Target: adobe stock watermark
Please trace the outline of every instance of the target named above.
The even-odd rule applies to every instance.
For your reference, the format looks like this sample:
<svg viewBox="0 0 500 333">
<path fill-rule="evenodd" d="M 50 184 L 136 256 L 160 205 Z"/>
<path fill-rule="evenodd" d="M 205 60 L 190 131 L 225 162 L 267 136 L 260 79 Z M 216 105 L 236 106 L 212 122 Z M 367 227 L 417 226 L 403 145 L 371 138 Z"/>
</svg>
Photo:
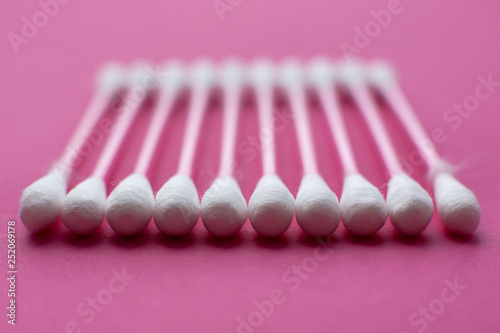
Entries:
<svg viewBox="0 0 500 333">
<path fill-rule="evenodd" d="M 363 27 L 355 26 L 354 29 L 354 35 L 352 44 L 342 41 L 339 45 L 341 51 L 346 59 L 350 60 L 352 56 L 359 55 L 371 42 L 375 38 L 380 35 L 381 32 L 390 25 L 394 16 L 400 14 L 404 8 L 400 0 L 388 0 L 386 7 L 387 8 L 376 11 L 371 9 L 370 14 L 373 19 L 367 22 Z"/>
<path fill-rule="evenodd" d="M 128 274 L 123 267 L 121 271 L 111 270 L 111 274 L 112 276 L 104 287 L 92 295 L 88 297 L 77 306 L 75 311 L 78 319 L 73 320 L 66 322 L 63 329 L 58 331 L 61 333 L 79 333 L 83 332 L 83 324 L 89 324 L 93 322 L 97 316 L 110 306 L 115 297 L 122 293 L 131 281 L 135 280 L 136 276 Z"/>
<path fill-rule="evenodd" d="M 244 0 L 216 0 L 212 2 L 212 5 L 221 22 L 223 22 L 225 19 L 224 15 L 229 12 L 233 12 L 236 8 L 240 6 L 243 1 Z"/>
<path fill-rule="evenodd" d="M 143 102 L 145 96 L 151 91 L 158 88 L 169 73 L 165 71 L 159 66 L 155 68 L 148 68 L 147 73 L 139 84 L 133 86 L 122 96 L 113 99 L 109 108 L 112 114 L 119 112 L 118 117 L 122 117 Z M 104 136 L 112 130 L 113 124 L 112 118 L 108 116 L 100 119 L 95 127 L 88 133 L 80 133 L 87 138 L 83 146 L 79 150 L 74 147 L 68 147 L 64 153 L 66 157 L 63 163 L 65 167 L 73 168 L 78 166 L 83 160 L 83 158 L 91 154 L 94 149 L 103 142 Z"/>
<path fill-rule="evenodd" d="M 467 96 L 459 103 L 455 103 L 443 113 L 443 121 L 454 131 L 458 130 L 462 125 L 463 121 L 471 117 L 480 107 L 482 103 L 490 98 L 500 86 L 500 81 L 495 81 L 491 73 L 486 76 L 481 75 L 477 77 L 478 84 L 476 86 L 473 93 Z M 429 155 L 433 152 L 436 145 L 446 142 L 448 138 L 447 130 L 441 127 L 437 127 L 431 130 L 430 140 L 423 143 L 424 151 L 416 148 L 406 157 L 399 154 L 398 159 L 404 171 L 410 175 L 414 172 L 416 168 L 424 164 L 423 156 Z"/>
<path fill-rule="evenodd" d="M 270 127 L 262 128 L 259 131 L 257 135 L 251 135 L 247 137 L 236 146 L 236 154 L 242 157 L 245 163 L 249 163 L 255 160 L 263 150 L 263 147 L 273 140 L 276 134 L 281 132 L 292 123 L 295 117 L 294 113 L 287 108 L 278 108 L 273 114 L 272 122 Z M 232 176 L 237 180 L 241 180 L 243 176 L 244 172 L 243 168 L 235 157 L 228 170 L 220 170 L 220 172 L 216 173 L 211 170 L 208 173 L 211 179 L 217 179 L 216 185 L 223 186 L 228 185 L 224 183 L 230 179 L 223 180 L 216 178 L 219 176 Z M 202 187 L 206 191 L 212 184 L 211 182 Z"/>
<path fill-rule="evenodd" d="M 452 282 L 447 279 L 443 281 L 444 287 L 437 298 L 433 299 L 423 306 L 420 306 L 417 311 L 410 314 L 408 318 L 408 323 L 416 332 L 421 333 L 427 329 L 431 323 L 436 321 L 440 315 L 442 315 L 446 309 L 448 307 L 458 299 L 462 292 L 466 290 L 468 286 L 460 283 L 456 277 Z M 405 330 L 400 333 L 410 333 Z"/>
<path fill-rule="evenodd" d="M 442 116 L 445 123 L 450 124 L 453 130 L 460 128 L 464 119 L 468 119 L 479 108 L 480 104 L 490 98 L 491 96 L 500 85 L 500 81 L 493 81 L 493 74 L 490 73 L 487 77 L 481 76 L 477 77 L 478 83 L 474 89 L 474 93 L 465 97 L 461 103 L 455 103 L 452 108 L 447 109 Z"/>
<path fill-rule="evenodd" d="M 268 298 L 261 300 L 253 300 L 252 305 L 253 309 L 246 315 L 236 317 L 237 326 L 235 331 L 238 333 L 253 333 L 264 324 L 266 319 L 272 316 L 275 312 L 277 307 L 285 303 L 288 299 L 287 295 L 298 290 L 304 281 L 308 280 L 317 270 L 320 264 L 330 258 L 333 254 L 333 250 L 328 246 L 331 242 L 331 237 L 324 238 L 315 238 L 319 245 L 315 248 L 313 254 L 305 258 L 299 263 L 292 266 L 282 274 L 281 279 L 283 287 L 274 289 L 270 292 Z"/>
<path fill-rule="evenodd" d="M 23 16 L 21 19 L 22 25 L 19 34 L 11 31 L 6 35 L 12 47 L 13 51 L 17 54 L 20 50 L 20 46 L 23 44 L 28 44 L 30 40 L 36 37 L 40 29 L 46 26 L 49 22 L 51 20 L 57 16 L 60 11 L 62 5 L 68 4 L 71 0 L 39 0 L 37 4 L 39 8 L 31 17 Z"/>
</svg>

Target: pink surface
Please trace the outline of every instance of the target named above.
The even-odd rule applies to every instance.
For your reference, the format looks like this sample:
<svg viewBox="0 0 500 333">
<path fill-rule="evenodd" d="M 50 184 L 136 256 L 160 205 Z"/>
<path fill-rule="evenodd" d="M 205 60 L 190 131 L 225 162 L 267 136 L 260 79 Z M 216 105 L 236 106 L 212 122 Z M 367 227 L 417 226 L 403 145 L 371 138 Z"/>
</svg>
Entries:
<svg viewBox="0 0 500 333">
<path fill-rule="evenodd" d="M 36 1 L 8 1 L 0 4 L 1 58 L 0 139 L 2 143 L 0 219 L 2 223 L 0 265 L 6 277 L 7 220 L 16 220 L 17 250 L 16 328 L 8 324 L 4 313 L 0 325 L 1 332 L 237 332 L 446 332 L 499 332 L 498 312 L 500 295 L 498 181 L 500 126 L 500 88 L 497 84 L 474 112 L 460 116 L 446 111 L 475 93 L 481 75 L 500 82 L 499 2 L 416 1 L 402 0 L 399 8 L 390 1 L 233 1 L 232 11 L 225 12 L 221 21 L 211 1 L 72 1 L 62 6 L 15 54 L 7 33 L 21 34 L 24 15 L 30 19 L 41 9 Z M 257 237 L 247 222 L 239 237 L 220 241 L 209 236 L 200 222 L 191 236 L 175 240 L 160 235 L 153 222 L 143 234 L 133 238 L 117 237 L 106 224 L 92 238 L 73 237 L 61 224 L 43 235 L 30 236 L 17 217 L 18 202 L 22 189 L 45 173 L 63 149 L 91 95 L 94 70 L 103 62 L 114 57 L 128 62 L 140 56 L 157 61 L 173 56 L 188 60 L 204 54 L 218 58 L 236 53 L 247 58 L 263 54 L 277 58 L 295 54 L 304 58 L 321 53 L 341 58 L 341 43 L 354 44 L 356 27 L 376 29 L 371 12 L 387 8 L 398 13 L 358 49 L 364 58 L 385 57 L 395 62 L 404 88 L 428 131 L 441 127 L 447 139 L 437 145 L 438 150 L 453 163 L 460 166 L 457 177 L 476 193 L 484 211 L 481 223 L 473 238 L 461 239 L 446 235 L 436 217 L 423 235 L 415 240 L 398 239 L 389 223 L 373 239 L 361 240 L 349 237 L 342 227 L 323 245 L 302 235 L 295 222 L 281 239 L 268 240 Z M 198 153 L 194 179 L 202 194 L 215 174 L 219 164 L 220 110 L 215 105 L 206 119 L 203 144 Z M 255 113 L 251 106 L 243 111 L 239 140 L 242 146 L 237 158 L 242 167 L 241 189 L 248 200 L 260 175 L 260 157 L 252 158 L 251 139 L 256 133 Z M 155 191 L 175 172 L 185 115 L 180 109 L 173 117 L 151 180 Z M 292 124 L 286 116 L 277 140 L 280 175 L 295 196 L 301 172 Z M 341 193 L 341 177 L 337 158 L 321 112 L 312 112 L 321 172 L 334 191 Z M 371 181 L 382 188 L 386 178 L 356 112 L 348 112 L 348 120 L 362 170 Z M 113 177 L 114 184 L 131 171 L 148 118 L 145 110 Z M 103 144 L 99 144 L 78 172 L 75 182 L 84 178 L 89 172 Z M 4 277 L 0 283 L 0 303 L 6 313 L 8 286 Z M 107 305 L 91 311 L 86 300 L 97 297 Z M 402 157 L 411 152 L 406 140 L 397 140 Z M 131 279 L 120 282 L 114 276 L 124 270 Z M 391 116 L 387 118 L 396 134 L 400 131 Z M 448 287 L 456 281 L 460 289 Z"/>
</svg>

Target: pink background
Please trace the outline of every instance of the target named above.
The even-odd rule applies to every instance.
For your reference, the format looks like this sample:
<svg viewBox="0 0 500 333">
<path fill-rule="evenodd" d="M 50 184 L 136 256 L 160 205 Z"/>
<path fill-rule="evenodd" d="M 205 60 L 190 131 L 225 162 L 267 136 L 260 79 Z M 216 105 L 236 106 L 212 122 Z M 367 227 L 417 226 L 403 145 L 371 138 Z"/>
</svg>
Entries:
<svg viewBox="0 0 500 333">
<path fill-rule="evenodd" d="M 162 237 L 152 222 L 142 235 L 126 239 L 115 235 L 106 224 L 92 238 L 73 237 L 61 224 L 47 233 L 30 236 L 17 217 L 18 202 L 22 189 L 44 174 L 63 149 L 92 93 L 93 73 L 102 62 L 115 58 L 128 62 L 141 56 L 157 62 L 171 56 L 189 60 L 204 54 L 218 59 L 235 53 L 248 59 L 263 54 L 277 59 L 294 54 L 306 59 L 319 53 L 341 58 L 340 43 L 353 43 L 355 27 L 364 27 L 372 18 L 370 11 L 387 8 L 388 1 L 243 1 L 220 20 L 210 1 L 70 1 L 15 54 L 6 35 L 11 31 L 20 34 L 23 16 L 30 18 L 40 9 L 36 1 L 3 0 L 0 5 L 1 59 L 0 91 L 1 193 L 0 208 L 1 270 L 6 272 L 6 221 L 17 220 L 17 327 L 8 326 L 5 314 L 1 314 L 0 332 L 63 332 L 75 322 L 81 332 L 236 332 L 240 318 L 257 320 L 255 301 L 269 300 L 273 290 L 282 290 L 284 301 L 255 328 L 254 332 L 417 332 L 418 327 L 427 332 L 499 332 L 500 266 L 498 191 L 500 96 L 498 88 L 455 130 L 442 118 L 446 110 L 474 93 L 480 75 L 500 82 L 499 1 L 401 1 L 402 10 L 360 51 L 363 58 L 385 57 L 393 61 L 400 74 L 402 84 L 428 131 L 440 127 L 448 138 L 436 148 L 460 169 L 456 175 L 477 194 L 483 210 L 481 225 L 473 237 L 464 239 L 446 235 L 436 217 L 422 236 L 414 240 L 400 239 L 388 222 L 378 236 L 365 240 L 351 238 L 341 226 L 326 246 L 331 251 L 328 256 L 318 242 L 302 235 L 295 222 L 281 239 L 268 240 L 257 237 L 247 222 L 239 237 L 221 241 L 210 237 L 199 222 L 191 236 L 179 239 Z M 204 136 L 193 177 L 202 194 L 218 168 L 220 109 L 214 107 L 206 117 Z M 155 192 L 175 171 L 185 114 L 177 111 L 171 121 L 160 158 L 151 178 Z M 334 191 L 341 193 L 341 178 L 337 157 L 320 112 L 312 112 L 321 170 Z M 384 173 L 355 111 L 347 114 L 357 154 L 366 176 L 380 188 L 385 182 Z M 295 196 L 301 173 L 292 123 L 278 135 L 279 173 Z M 113 269 L 135 276 L 88 324 L 76 311 L 80 304 L 100 293 L 113 280 Z M 124 178 L 131 170 L 147 120 L 146 110 L 129 138 L 130 146 L 113 176 L 114 182 Z M 236 156 L 243 166 L 242 191 L 248 200 L 260 176 L 260 157 L 244 164 L 245 155 Z M 239 139 L 242 143 L 257 132 L 255 114 L 250 108 L 243 110 Z M 443 309 L 439 308 L 442 290 L 454 279 L 467 288 Z M 442 311 L 431 320 L 421 320 L 415 328 L 409 321 L 411 314 L 431 305 Z M 101 143 L 78 172 L 76 181 L 86 177 L 97 157 Z M 6 279 L 0 279 L 0 303 L 5 312 L 8 300 Z M 302 264 L 312 272 L 292 279 L 291 267 Z M 403 138 L 397 145 L 403 157 L 412 150 Z M 393 134 L 402 136 L 395 122 L 389 118 Z M 318 263 L 315 254 L 327 259 Z M 422 181 L 421 170 L 415 176 Z"/>
</svg>

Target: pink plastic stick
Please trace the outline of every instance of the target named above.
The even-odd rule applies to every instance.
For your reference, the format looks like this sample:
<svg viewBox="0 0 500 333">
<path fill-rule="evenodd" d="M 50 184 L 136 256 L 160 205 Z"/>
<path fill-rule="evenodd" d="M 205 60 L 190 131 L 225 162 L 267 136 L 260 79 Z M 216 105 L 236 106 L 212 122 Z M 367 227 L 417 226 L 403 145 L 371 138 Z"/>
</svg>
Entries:
<svg viewBox="0 0 500 333">
<path fill-rule="evenodd" d="M 295 126 L 303 168 L 304 174 L 313 174 L 318 173 L 317 161 L 314 147 L 306 101 L 304 87 L 299 84 L 295 84 L 286 88 L 288 97 L 291 105 L 292 110 L 295 116 Z"/>
<path fill-rule="evenodd" d="M 59 160 L 56 162 L 56 166 L 65 172 L 69 176 L 76 166 L 77 162 L 81 156 L 81 152 L 91 132 L 106 111 L 113 98 L 116 93 L 110 93 L 96 92 L 90 103 L 84 113 L 84 114 Z"/>
<path fill-rule="evenodd" d="M 196 145 L 198 141 L 201 128 L 201 125 L 209 95 L 210 89 L 209 87 L 202 86 L 200 87 L 194 87 L 193 94 L 186 127 L 183 140 L 183 146 L 178 169 L 178 173 L 190 176 L 192 172 L 193 163 L 196 150 Z"/>
<path fill-rule="evenodd" d="M 224 102 L 223 125 L 223 130 L 220 167 L 220 174 L 233 175 L 234 161 L 234 154 L 236 143 L 236 139 L 238 123 L 241 92 L 241 86 L 231 84 L 227 84 L 224 88 Z"/>
<path fill-rule="evenodd" d="M 397 155 L 395 149 L 392 144 L 376 107 L 374 100 L 365 84 L 357 84 L 351 86 L 351 92 L 362 113 L 376 143 L 388 170 L 391 175 L 395 175 L 401 173 L 402 171 L 401 167 L 397 159 Z"/>
<path fill-rule="evenodd" d="M 161 89 L 155 109 L 148 128 L 146 136 L 143 142 L 140 154 L 135 167 L 135 173 L 141 174 L 146 176 L 149 170 L 153 156 L 156 151 L 161 134 L 167 122 L 167 120 L 170 114 L 177 96 L 179 89 L 168 91 L 165 89 Z"/>
<path fill-rule="evenodd" d="M 141 109 L 141 107 L 146 97 L 146 91 L 140 96 L 136 96 L 131 89 L 127 94 L 126 100 L 120 111 L 120 114 L 117 119 L 112 132 L 105 145 L 92 174 L 94 177 L 98 177 L 105 180 L 128 131 L 130 129 L 134 119 Z"/>
<path fill-rule="evenodd" d="M 331 134 L 335 141 L 340 158 L 344 171 L 344 175 L 358 173 L 358 169 L 353 154 L 352 147 L 349 140 L 344 120 L 340 108 L 340 103 L 330 84 L 317 85 L 317 91 L 325 112 L 329 126 Z"/>
<path fill-rule="evenodd" d="M 263 85 L 261 86 L 256 86 L 255 90 L 257 98 L 259 121 L 259 129 L 262 153 L 263 170 L 263 174 L 276 174 L 275 147 L 275 143 L 273 127 L 273 90 L 271 85 Z"/>
<path fill-rule="evenodd" d="M 441 161 L 434 144 L 428 135 L 413 109 L 407 99 L 405 95 L 397 83 L 396 83 L 379 89 L 383 96 L 397 116 L 409 134 L 414 144 L 423 154 L 422 154 L 429 168 L 431 169 L 440 165 Z"/>
</svg>

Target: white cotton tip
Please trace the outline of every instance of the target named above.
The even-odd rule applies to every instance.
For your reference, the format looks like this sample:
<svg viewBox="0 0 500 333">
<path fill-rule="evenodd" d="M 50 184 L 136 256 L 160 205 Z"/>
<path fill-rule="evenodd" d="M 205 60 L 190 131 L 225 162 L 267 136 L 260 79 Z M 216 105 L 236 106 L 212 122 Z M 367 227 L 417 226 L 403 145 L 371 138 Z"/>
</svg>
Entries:
<svg viewBox="0 0 500 333">
<path fill-rule="evenodd" d="M 299 59 L 293 58 L 287 58 L 282 61 L 279 66 L 278 77 L 278 81 L 281 86 L 286 87 L 301 85 L 304 79 L 304 72 L 302 68 L 302 64 Z"/>
<path fill-rule="evenodd" d="M 415 236 L 422 232 L 427 226 L 432 218 L 434 209 L 432 200 L 428 193 L 415 181 L 405 174 L 400 174 L 392 177 L 388 184 L 387 203 L 388 214 L 392 224 L 401 234 L 408 236 Z"/>
<path fill-rule="evenodd" d="M 247 203 L 235 179 L 230 176 L 220 176 L 214 182 L 204 195 L 201 202 L 201 218 L 207 230 L 214 235 L 220 237 L 227 237 L 236 234 L 243 225 L 247 217 Z"/>
<path fill-rule="evenodd" d="M 244 82 L 246 78 L 246 73 L 244 69 L 244 66 L 242 61 L 236 58 L 228 58 L 223 61 L 219 68 L 220 80 L 223 85 L 228 85 L 241 86 Z"/>
<path fill-rule="evenodd" d="M 187 77 L 186 76 L 186 70 L 183 64 L 180 60 L 170 59 L 164 63 L 161 70 L 165 73 L 161 75 L 161 82 L 163 86 L 169 90 L 175 90 L 181 88 L 186 82 Z"/>
<path fill-rule="evenodd" d="M 387 62 L 383 60 L 375 60 L 366 66 L 367 78 L 369 83 L 376 87 L 385 87 L 393 85 L 396 81 L 396 75 L 391 65 Z"/>
<path fill-rule="evenodd" d="M 128 72 L 127 78 L 127 82 L 129 86 L 134 87 L 140 86 L 141 87 L 146 88 L 150 87 L 150 82 L 152 81 L 153 65 L 145 60 L 136 60 L 131 66 Z"/>
<path fill-rule="evenodd" d="M 211 86 L 214 82 L 216 77 L 216 71 L 211 59 L 202 58 L 195 61 L 191 66 L 190 77 L 190 81 L 193 85 L 198 86 L 207 87 Z"/>
<path fill-rule="evenodd" d="M 366 80 L 364 70 L 360 62 L 356 60 L 351 60 L 353 61 L 348 61 L 341 63 L 339 68 L 338 75 L 339 82 L 349 87 L 353 86 L 357 86 L 363 84 Z"/>
<path fill-rule="evenodd" d="M 355 236 L 368 236 L 376 233 L 384 224 L 387 218 L 387 211 L 386 204 L 382 195 L 376 187 L 369 182 L 361 174 L 352 174 L 345 177 L 340 203 L 342 210 L 342 221 L 346 229 Z"/>
<path fill-rule="evenodd" d="M 248 215 L 253 228 L 260 234 L 267 237 L 275 237 L 280 235 L 286 231 L 290 225 L 294 214 L 294 198 L 288 189 L 277 176 L 272 174 L 263 176 L 258 183 L 255 190 L 250 199 L 248 209 Z"/>
<path fill-rule="evenodd" d="M 331 190 L 321 177 L 316 174 L 303 176 L 295 202 L 295 214 L 297 222 L 304 232 L 313 237 L 324 237 L 329 235 L 336 230 L 340 222 L 341 210 L 337 196 Z"/>
<path fill-rule="evenodd" d="M 153 191 L 147 178 L 140 174 L 133 174 L 122 180 L 109 196 L 106 205 L 106 217 L 110 226 L 118 233 L 122 235 L 135 235 L 144 229 L 149 223 L 153 215 L 154 199 Z"/>
<path fill-rule="evenodd" d="M 308 83 L 315 86 L 320 85 L 320 86 L 332 84 L 334 75 L 334 67 L 331 61 L 326 57 L 315 57 L 310 60 L 306 67 L 306 79 Z"/>
<path fill-rule="evenodd" d="M 105 218 L 106 192 L 106 186 L 103 180 L 97 177 L 90 177 L 79 184 L 68 193 L 65 199 L 61 216 L 63 222 L 68 229 L 76 234 L 85 235 L 89 234 L 96 230 Z"/>
<path fill-rule="evenodd" d="M 97 77 L 97 89 L 105 93 L 113 93 L 117 91 L 123 87 L 125 82 L 125 71 L 122 64 L 115 62 L 110 62 L 101 67 L 98 72 Z"/>
<path fill-rule="evenodd" d="M 468 235 L 472 234 L 480 222 L 481 212 L 480 206 L 474 194 L 449 173 L 441 173 L 436 176 L 434 183 L 435 199 L 439 217 L 445 227 L 451 232 L 462 235 Z"/>
<path fill-rule="evenodd" d="M 195 186 L 190 177 L 178 174 L 168 180 L 158 192 L 156 195 L 154 213 L 154 220 L 156 225 L 160 231 L 170 236 L 181 236 L 190 232 L 195 225 L 199 217 L 200 205 L 198 194 Z"/>
<path fill-rule="evenodd" d="M 23 192 L 20 201 L 20 209 L 19 214 L 21 219 L 25 226 L 30 232 L 35 233 L 39 232 L 47 228 L 57 221 L 60 215 L 63 206 L 63 202 L 66 194 L 67 182 L 67 174 L 60 169 L 54 168 L 45 176 L 41 178 L 26 188 Z"/>
<path fill-rule="evenodd" d="M 268 86 L 273 84 L 275 79 L 275 72 L 274 65 L 271 59 L 265 58 L 258 58 L 251 63 L 248 68 L 248 78 L 250 83 L 256 86 Z"/>
</svg>

